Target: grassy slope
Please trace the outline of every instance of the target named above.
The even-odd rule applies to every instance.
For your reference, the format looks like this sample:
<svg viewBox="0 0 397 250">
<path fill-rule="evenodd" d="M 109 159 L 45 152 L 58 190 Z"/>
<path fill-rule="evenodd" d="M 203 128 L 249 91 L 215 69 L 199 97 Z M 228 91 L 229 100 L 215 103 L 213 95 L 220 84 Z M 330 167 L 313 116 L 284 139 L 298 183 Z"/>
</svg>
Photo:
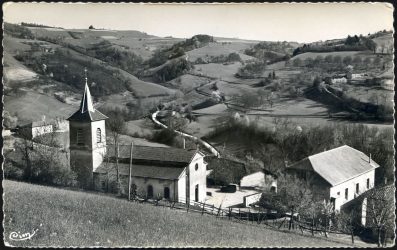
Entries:
<svg viewBox="0 0 397 250">
<path fill-rule="evenodd" d="M 339 244 L 321 239 L 286 233 L 216 219 L 212 217 L 155 207 L 145 204 L 136 204 L 106 196 L 59 189 L 5 180 L 3 184 L 4 192 L 4 229 L 5 241 L 15 246 L 140 246 L 267 246 L 337 246 Z M 10 241 L 7 236 L 13 231 L 25 232 L 39 229 L 36 234 L 31 240 L 23 241 Z"/>
<path fill-rule="evenodd" d="M 18 123 L 20 124 L 24 122 L 40 120 L 42 115 L 45 115 L 47 120 L 53 119 L 56 117 L 64 117 L 66 118 L 74 112 L 77 108 L 77 107 L 63 103 L 52 97 L 32 91 L 28 91 L 25 95 L 19 97 L 11 96 L 4 96 L 5 110 L 8 110 L 11 114 L 15 114 L 17 112 L 19 120 Z"/>
</svg>

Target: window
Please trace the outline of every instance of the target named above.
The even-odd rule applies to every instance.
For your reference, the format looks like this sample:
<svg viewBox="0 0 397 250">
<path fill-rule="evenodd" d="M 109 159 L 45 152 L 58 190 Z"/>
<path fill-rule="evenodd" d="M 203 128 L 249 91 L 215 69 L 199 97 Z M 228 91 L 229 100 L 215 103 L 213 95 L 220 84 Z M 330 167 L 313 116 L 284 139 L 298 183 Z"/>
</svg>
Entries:
<svg viewBox="0 0 397 250">
<path fill-rule="evenodd" d="M 347 201 L 348 197 L 348 188 L 346 188 L 345 191 L 345 198 Z"/>
<path fill-rule="evenodd" d="M 198 163 L 196 163 L 195 165 L 195 169 L 197 172 L 199 165 L 198 167 Z"/>
<path fill-rule="evenodd" d="M 147 198 L 153 198 L 153 187 L 150 185 L 148 185 L 147 190 Z"/>
<path fill-rule="evenodd" d="M 170 191 L 169 187 L 165 187 L 164 190 L 164 197 L 165 199 L 169 199 L 170 197 Z"/>
<path fill-rule="evenodd" d="M 77 129 L 77 145 L 84 145 L 83 130 L 81 129 Z"/>
<path fill-rule="evenodd" d="M 357 183 L 356 186 L 356 193 L 359 194 L 359 183 Z"/>
<path fill-rule="evenodd" d="M 368 190 L 370 186 L 370 180 L 371 179 L 367 178 L 367 181 L 366 186 Z"/>
<path fill-rule="evenodd" d="M 340 192 L 337 192 L 337 196 L 340 196 Z"/>
<path fill-rule="evenodd" d="M 97 143 L 101 143 L 102 141 L 101 129 L 99 128 L 97 128 L 96 135 L 97 139 Z"/>
</svg>

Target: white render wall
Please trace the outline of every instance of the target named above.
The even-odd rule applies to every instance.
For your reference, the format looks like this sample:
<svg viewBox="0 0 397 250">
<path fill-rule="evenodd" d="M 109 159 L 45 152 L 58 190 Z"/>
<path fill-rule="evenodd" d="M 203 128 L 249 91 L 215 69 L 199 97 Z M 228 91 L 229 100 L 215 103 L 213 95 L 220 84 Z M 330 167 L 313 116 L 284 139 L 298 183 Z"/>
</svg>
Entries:
<svg viewBox="0 0 397 250">
<path fill-rule="evenodd" d="M 51 125 L 43 125 L 45 126 L 33 127 L 32 128 L 32 138 L 34 138 L 41 135 L 49 133 L 52 133 L 53 131 L 53 126 Z"/>
<path fill-rule="evenodd" d="M 97 121 L 91 122 L 91 137 L 92 153 L 93 161 L 92 159 L 93 167 L 93 171 L 95 171 L 99 166 L 101 164 L 106 153 L 106 135 L 105 120 L 99 120 L 101 121 Z M 96 133 L 98 128 L 102 129 L 101 130 L 101 143 L 97 143 L 97 135 Z"/>
<path fill-rule="evenodd" d="M 335 199 L 335 210 L 340 210 L 340 207 L 347 202 L 353 199 L 358 196 L 356 193 L 356 184 L 359 183 L 359 188 L 360 188 L 359 192 L 360 194 L 366 191 L 367 189 L 367 179 L 369 178 L 370 180 L 369 189 L 374 188 L 375 170 L 372 170 L 370 171 L 350 180 L 349 180 L 338 185 L 330 188 L 330 197 L 336 198 Z M 345 189 L 348 188 L 348 199 L 345 199 Z M 339 195 L 336 193 L 340 192 L 340 194 Z"/>
<path fill-rule="evenodd" d="M 189 179 L 189 188 L 190 200 L 193 201 L 195 200 L 195 187 L 198 183 L 199 187 L 199 194 L 198 201 L 200 202 L 204 202 L 206 198 L 206 165 L 204 162 L 204 158 L 201 154 L 197 153 L 193 158 L 191 162 L 188 167 Z M 195 170 L 195 166 L 197 162 L 198 166 L 198 170 Z"/>
</svg>

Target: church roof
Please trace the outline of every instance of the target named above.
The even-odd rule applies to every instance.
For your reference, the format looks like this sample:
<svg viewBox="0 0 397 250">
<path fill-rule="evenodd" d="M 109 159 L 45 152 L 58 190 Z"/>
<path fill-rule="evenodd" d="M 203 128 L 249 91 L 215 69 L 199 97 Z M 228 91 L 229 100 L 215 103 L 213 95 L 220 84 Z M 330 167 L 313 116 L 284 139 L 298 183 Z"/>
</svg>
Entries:
<svg viewBox="0 0 397 250">
<path fill-rule="evenodd" d="M 174 180 L 178 179 L 184 170 L 184 168 L 174 167 L 169 167 L 153 165 L 149 165 L 131 164 L 131 176 L 136 177 L 150 178 L 159 179 Z M 93 172 L 103 174 L 109 171 L 114 172 L 116 168 L 116 164 L 111 162 L 107 163 L 102 161 L 102 164 Z M 119 174 L 125 176 L 129 176 L 129 164 L 119 163 Z"/>
<path fill-rule="evenodd" d="M 133 145 L 133 159 L 137 160 L 160 161 L 165 162 L 186 163 L 190 163 L 193 157 L 197 152 L 196 150 L 188 150 L 176 148 L 156 147 L 143 146 L 137 145 Z M 131 145 L 119 145 L 119 158 L 130 158 Z M 114 145 L 109 145 L 108 149 L 107 154 L 111 157 L 115 156 L 115 150 Z"/>
<path fill-rule="evenodd" d="M 71 116 L 66 120 L 73 121 L 78 121 L 82 122 L 87 121 L 97 121 L 106 119 L 109 118 L 97 110 L 95 110 L 92 103 L 92 99 L 89 88 L 88 87 L 87 81 L 86 81 L 84 93 L 81 101 L 79 110 L 75 112 L 72 116 Z"/>
<path fill-rule="evenodd" d="M 310 170 L 316 172 L 332 186 L 335 186 L 348 180 L 356 177 L 375 169 L 379 167 L 379 165 L 371 159 L 369 162 L 369 157 L 360 151 L 346 145 L 340 147 L 310 156 L 289 166 L 288 169 L 295 169 Z"/>
</svg>

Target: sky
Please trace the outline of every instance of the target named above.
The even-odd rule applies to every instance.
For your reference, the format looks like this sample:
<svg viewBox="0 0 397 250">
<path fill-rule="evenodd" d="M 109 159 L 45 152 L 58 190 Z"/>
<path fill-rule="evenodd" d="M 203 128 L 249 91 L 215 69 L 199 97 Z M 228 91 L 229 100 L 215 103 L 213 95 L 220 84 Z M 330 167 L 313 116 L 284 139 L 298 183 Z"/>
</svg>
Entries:
<svg viewBox="0 0 397 250">
<path fill-rule="evenodd" d="M 372 33 L 384 29 L 393 30 L 393 6 L 386 3 L 325 3 L 321 4 L 305 3 L 230 4 L 138 4 L 62 3 L 5 3 L 3 7 L 3 21 L 13 23 L 27 22 L 66 28 L 88 28 L 91 24 L 96 28 L 101 28 L 117 30 L 136 30 L 163 37 L 170 36 L 181 38 L 187 38 L 197 34 L 206 34 L 218 37 L 238 38 L 256 40 L 309 42 L 346 37 L 348 35 Z"/>
</svg>

